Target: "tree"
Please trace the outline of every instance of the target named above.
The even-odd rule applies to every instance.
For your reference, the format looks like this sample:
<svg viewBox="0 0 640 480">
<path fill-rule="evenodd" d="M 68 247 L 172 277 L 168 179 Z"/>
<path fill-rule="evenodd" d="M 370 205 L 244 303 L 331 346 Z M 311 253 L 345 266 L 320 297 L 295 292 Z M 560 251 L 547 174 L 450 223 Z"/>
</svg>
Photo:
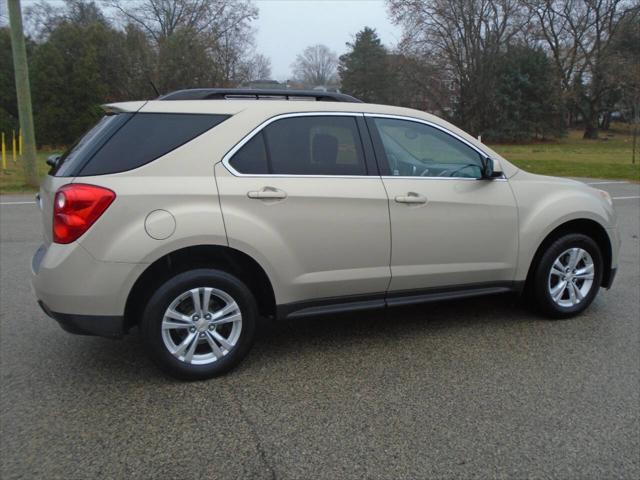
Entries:
<svg viewBox="0 0 640 480">
<path fill-rule="evenodd" d="M 429 1 L 411 0 L 388 0 L 389 11 L 393 21 L 403 27 L 403 38 L 400 48 L 405 54 L 424 59 L 441 69 L 441 76 L 451 85 L 455 96 L 453 106 L 454 120 L 474 135 L 481 134 L 492 114 L 490 110 L 490 96 L 495 87 L 495 62 L 501 52 L 521 33 L 528 20 L 525 10 L 517 0 L 433 0 Z"/>
<path fill-rule="evenodd" d="M 258 11 L 249 0 L 141 0 L 137 3 L 126 0 L 109 0 L 105 2 L 121 13 L 126 19 L 142 28 L 158 43 L 174 34 L 178 28 L 186 28 L 197 34 L 204 34 L 214 41 L 220 38 L 224 33 L 231 32 L 240 25 L 256 18 Z"/>
<path fill-rule="evenodd" d="M 636 8 L 623 18 L 612 41 L 609 60 L 618 76 L 620 91 L 620 98 L 619 107 L 632 126 L 633 130 L 633 141 L 632 162 L 635 163 L 636 157 L 638 130 L 640 122 L 640 8 Z"/>
<path fill-rule="evenodd" d="M 18 129 L 18 112 L 13 64 L 13 58 L 11 48 L 11 42 L 9 28 L 5 27 L 0 28 L 0 132 L 8 132 Z"/>
<path fill-rule="evenodd" d="M 260 54 L 256 54 L 249 61 L 246 66 L 247 70 L 246 76 L 248 81 L 255 80 L 266 79 L 270 79 L 272 74 L 271 67 L 271 60 L 264 55 Z"/>
<path fill-rule="evenodd" d="M 354 42 L 346 44 L 350 51 L 340 57 L 340 63 L 338 69 L 343 90 L 367 102 L 382 103 L 388 102 L 391 98 L 390 91 L 391 82 L 387 51 L 373 28 L 366 27 L 356 34 Z"/>
<path fill-rule="evenodd" d="M 61 20 L 53 29 L 46 41 L 35 49 L 32 61 L 35 124 L 38 132 L 38 144 L 62 145 L 71 143 L 102 115 L 100 104 L 124 99 L 120 87 L 127 84 L 124 59 L 126 59 L 125 36 L 122 32 L 113 29 L 102 15 L 95 15 L 85 22 L 72 21 L 67 17 Z"/>
<path fill-rule="evenodd" d="M 305 48 L 303 52 L 297 55 L 296 59 L 292 66 L 293 73 L 296 80 L 312 87 L 319 86 L 330 85 L 336 83 L 336 71 L 338 63 L 337 55 L 324 45 L 319 44 Z"/>
<path fill-rule="evenodd" d="M 530 47 L 522 44 L 510 47 L 496 59 L 495 84 L 489 109 L 493 112 L 484 129 L 483 137 L 492 141 L 505 141 L 514 142 L 526 141 L 534 137 L 542 137 L 557 136 L 564 131 L 562 102 L 552 62 L 541 48 Z"/>
<path fill-rule="evenodd" d="M 632 4 L 624 0 L 531 0 L 527 4 L 536 21 L 541 38 L 548 48 L 552 56 L 568 102 L 581 113 L 585 126 L 584 138 L 594 139 L 598 137 L 598 117 L 606 107 L 607 100 L 613 89 L 617 88 L 617 73 L 609 61 L 612 44 L 618 27 L 626 16 L 632 14 L 638 7 L 632 8 Z"/>
<path fill-rule="evenodd" d="M 250 0 L 142 0 L 135 2 L 124 0 L 106 0 L 108 4 L 128 23 L 136 26 L 147 35 L 158 54 L 158 64 L 154 66 L 156 82 L 162 91 L 193 86 L 233 86 L 245 80 L 254 48 L 254 32 L 249 23 L 257 17 L 257 10 Z"/>
</svg>

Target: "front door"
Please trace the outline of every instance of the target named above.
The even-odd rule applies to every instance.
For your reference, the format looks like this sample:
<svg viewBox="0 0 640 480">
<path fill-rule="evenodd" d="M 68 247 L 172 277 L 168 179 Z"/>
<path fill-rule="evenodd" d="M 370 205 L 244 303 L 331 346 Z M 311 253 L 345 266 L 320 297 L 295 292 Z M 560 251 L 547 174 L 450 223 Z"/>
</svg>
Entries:
<svg viewBox="0 0 640 480">
<path fill-rule="evenodd" d="M 371 116 L 368 120 L 388 195 L 392 229 L 392 247 L 390 292 L 406 291 L 445 287 L 467 287 L 509 282 L 513 279 L 517 258 L 518 241 L 517 212 L 514 196 L 506 179 L 480 180 L 482 165 L 480 153 L 468 143 L 438 127 L 416 120 Z"/>
</svg>

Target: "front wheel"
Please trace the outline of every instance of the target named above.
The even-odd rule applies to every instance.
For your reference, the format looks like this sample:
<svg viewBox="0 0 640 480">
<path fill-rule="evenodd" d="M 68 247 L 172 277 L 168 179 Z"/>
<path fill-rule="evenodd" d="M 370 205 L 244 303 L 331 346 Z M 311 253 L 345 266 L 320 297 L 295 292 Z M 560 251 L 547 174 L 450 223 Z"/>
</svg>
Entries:
<svg viewBox="0 0 640 480">
<path fill-rule="evenodd" d="M 167 280 L 150 298 L 144 311 L 141 327 L 144 342 L 151 357 L 160 368 L 174 377 L 187 380 L 207 379 L 227 372 L 241 361 L 250 349 L 254 336 L 257 314 L 255 301 L 249 289 L 237 278 L 223 271 L 207 269 L 198 269 L 181 273 Z"/>
<path fill-rule="evenodd" d="M 554 241 L 543 254 L 539 260 L 532 280 L 533 298 L 538 308 L 547 315 L 553 318 L 566 318 L 577 315 L 586 309 L 594 299 L 598 292 L 601 284 L 603 272 L 603 263 L 601 251 L 594 240 L 584 234 L 568 234 Z"/>
</svg>

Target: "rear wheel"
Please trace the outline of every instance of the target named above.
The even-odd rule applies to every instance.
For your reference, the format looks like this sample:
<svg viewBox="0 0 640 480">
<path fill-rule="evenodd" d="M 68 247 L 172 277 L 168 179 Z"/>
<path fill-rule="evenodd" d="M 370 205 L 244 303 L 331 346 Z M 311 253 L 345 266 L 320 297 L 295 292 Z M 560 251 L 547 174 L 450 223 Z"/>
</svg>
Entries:
<svg viewBox="0 0 640 480">
<path fill-rule="evenodd" d="M 602 281 L 603 269 L 603 263 L 601 251 L 593 239 L 583 234 L 568 234 L 554 241 L 541 256 L 532 279 L 533 298 L 537 307 L 544 313 L 553 318 L 567 318 L 579 314 L 589 306 L 597 294 Z"/>
<path fill-rule="evenodd" d="M 199 269 L 181 273 L 169 279 L 152 295 L 144 311 L 141 327 L 143 338 L 151 357 L 162 370 L 178 378 L 192 380 L 210 378 L 225 373 L 239 363 L 247 353 L 252 343 L 255 331 L 257 311 L 254 298 L 248 288 L 237 278 L 225 272 L 207 269 Z"/>
</svg>

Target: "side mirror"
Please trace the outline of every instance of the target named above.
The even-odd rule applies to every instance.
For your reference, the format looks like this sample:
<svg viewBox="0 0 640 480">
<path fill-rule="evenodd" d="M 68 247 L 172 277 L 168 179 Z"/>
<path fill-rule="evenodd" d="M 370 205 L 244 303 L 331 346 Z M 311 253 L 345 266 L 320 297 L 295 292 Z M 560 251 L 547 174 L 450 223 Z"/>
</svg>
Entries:
<svg viewBox="0 0 640 480">
<path fill-rule="evenodd" d="M 482 179 L 493 179 L 498 178 L 502 176 L 503 172 L 498 162 L 496 162 L 492 159 L 488 157 L 484 157 L 482 161 L 483 170 L 482 173 Z"/>
<path fill-rule="evenodd" d="M 46 161 L 46 164 L 54 168 L 56 167 L 59 160 L 61 156 L 61 154 L 55 154 L 49 156 Z"/>
</svg>

